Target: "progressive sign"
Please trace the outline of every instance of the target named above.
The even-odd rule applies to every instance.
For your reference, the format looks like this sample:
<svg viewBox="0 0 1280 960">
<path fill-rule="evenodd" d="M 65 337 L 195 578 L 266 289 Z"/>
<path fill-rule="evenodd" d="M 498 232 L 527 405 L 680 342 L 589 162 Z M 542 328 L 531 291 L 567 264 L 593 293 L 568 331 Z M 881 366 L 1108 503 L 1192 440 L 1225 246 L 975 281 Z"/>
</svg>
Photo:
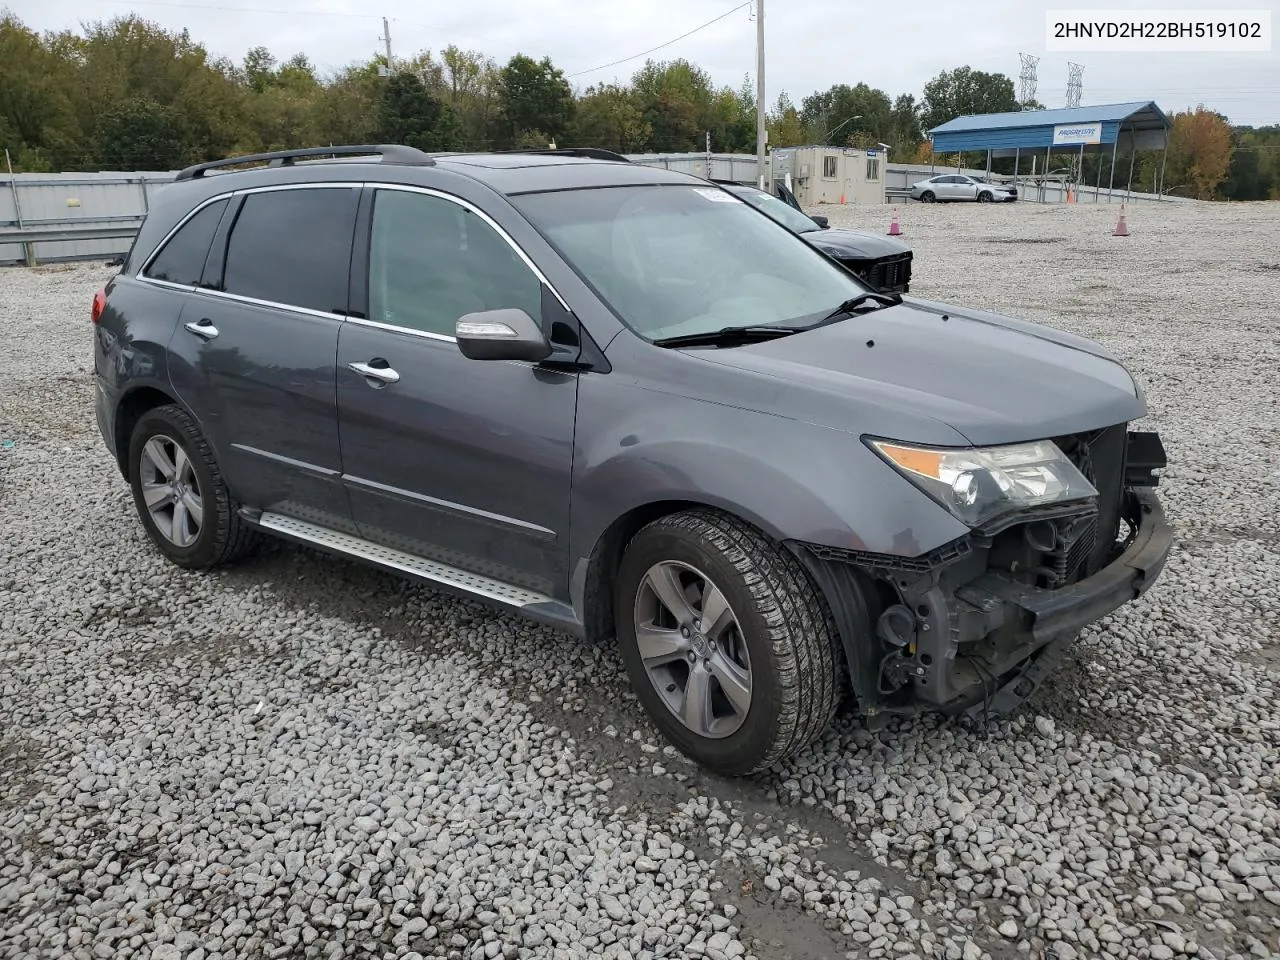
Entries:
<svg viewBox="0 0 1280 960">
<path fill-rule="evenodd" d="M 1058 125 L 1054 126 L 1053 145 L 1057 146 L 1068 145 L 1097 144 L 1101 143 L 1102 129 L 1102 122 L 1093 122 L 1091 123 L 1082 123 Z"/>
</svg>

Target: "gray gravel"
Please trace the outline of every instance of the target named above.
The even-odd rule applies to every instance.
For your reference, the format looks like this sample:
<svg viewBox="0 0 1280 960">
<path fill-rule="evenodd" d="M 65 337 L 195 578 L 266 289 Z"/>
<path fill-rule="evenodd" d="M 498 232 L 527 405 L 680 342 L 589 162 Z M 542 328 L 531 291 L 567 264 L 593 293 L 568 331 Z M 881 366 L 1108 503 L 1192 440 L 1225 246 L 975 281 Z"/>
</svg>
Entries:
<svg viewBox="0 0 1280 960">
<path fill-rule="evenodd" d="M 666 957 L 1219 958 L 1280 956 L 1280 411 L 1277 400 L 1280 305 L 1280 204 L 1129 206 L 1130 238 L 1111 237 L 1117 207 L 900 206 L 903 226 L 917 253 L 914 293 L 1013 312 L 1104 340 L 1140 373 L 1173 463 L 1162 486 L 1180 541 L 1157 588 L 1083 635 L 1064 671 L 1023 713 L 978 732 L 928 718 L 873 734 L 845 716 L 815 748 L 768 776 L 734 783 L 708 778 L 662 744 L 629 695 L 616 654 L 356 565 L 281 544 L 215 576 L 180 572 L 150 550 L 93 425 L 89 302 L 111 271 L 98 266 L 0 270 L 0 957 L 209 959 L 238 957 Z M 837 224 L 887 229 L 888 207 L 823 209 Z"/>
</svg>

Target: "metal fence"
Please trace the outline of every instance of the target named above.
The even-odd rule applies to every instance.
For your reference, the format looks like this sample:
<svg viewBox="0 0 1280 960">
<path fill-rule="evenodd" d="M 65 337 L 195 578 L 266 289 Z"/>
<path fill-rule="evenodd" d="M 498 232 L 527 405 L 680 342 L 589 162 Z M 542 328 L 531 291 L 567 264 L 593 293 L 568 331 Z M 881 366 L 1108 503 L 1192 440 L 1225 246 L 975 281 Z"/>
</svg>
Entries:
<svg viewBox="0 0 1280 960">
<path fill-rule="evenodd" d="M 177 171 L 0 175 L 0 265 L 117 257 L 126 253 L 155 193 L 172 181 Z M 638 154 L 628 156 L 634 162 L 713 179 L 755 182 L 756 157 L 748 154 L 678 154 Z M 955 169 L 919 164 L 885 163 L 885 186 L 890 202 L 901 202 L 905 190 L 916 181 Z M 1067 180 L 1054 176 L 1033 178 L 1025 175 L 1018 177 L 1019 200 L 1057 204 L 1067 200 Z M 1185 198 L 1115 190 L 1114 200 L 1191 202 Z M 1076 202 L 1107 202 L 1110 196 L 1106 186 L 1081 185 Z M 963 168 L 962 173 L 983 177 L 984 171 Z M 993 175 L 992 180 L 1010 181 L 1014 178 Z"/>
<path fill-rule="evenodd" d="M 0 264 L 57 260 L 96 259 L 125 253 L 156 191 L 172 180 L 176 172 L 122 172 L 0 175 Z"/>
</svg>

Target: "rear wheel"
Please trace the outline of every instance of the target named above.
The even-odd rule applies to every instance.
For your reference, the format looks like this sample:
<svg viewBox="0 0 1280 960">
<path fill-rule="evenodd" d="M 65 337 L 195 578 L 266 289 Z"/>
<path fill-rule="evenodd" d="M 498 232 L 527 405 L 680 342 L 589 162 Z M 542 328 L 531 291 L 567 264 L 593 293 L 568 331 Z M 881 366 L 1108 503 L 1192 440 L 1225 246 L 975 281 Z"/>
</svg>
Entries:
<svg viewBox="0 0 1280 960">
<path fill-rule="evenodd" d="M 936 201 L 936 196 L 933 191 L 925 191 L 921 196 L 922 202 L 928 203 L 932 203 Z"/>
<path fill-rule="evenodd" d="M 697 510 L 664 517 L 643 528 L 628 545 L 617 577 L 615 602 L 617 634 L 631 683 L 648 714 L 671 743 L 696 762 L 723 775 L 736 776 L 763 769 L 803 748 L 822 732 L 835 710 L 840 690 L 838 636 L 825 603 L 795 557 L 735 517 L 715 511 Z"/>
<path fill-rule="evenodd" d="M 231 562 L 249 550 L 255 541 L 254 531 L 241 519 L 209 446 L 192 417 L 178 405 L 165 405 L 146 412 L 138 421 L 131 436 L 129 451 L 130 481 L 137 512 L 150 539 L 170 561 L 187 568 L 205 568 Z"/>
</svg>

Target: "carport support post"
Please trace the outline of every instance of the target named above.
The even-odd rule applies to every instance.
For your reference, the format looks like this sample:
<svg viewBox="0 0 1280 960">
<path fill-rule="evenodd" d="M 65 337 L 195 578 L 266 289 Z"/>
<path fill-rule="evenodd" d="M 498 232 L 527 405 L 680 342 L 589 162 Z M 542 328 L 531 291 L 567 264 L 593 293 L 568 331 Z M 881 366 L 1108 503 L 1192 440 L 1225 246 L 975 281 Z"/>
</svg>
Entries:
<svg viewBox="0 0 1280 960">
<path fill-rule="evenodd" d="M 1126 195 L 1126 200 L 1131 200 L 1132 183 L 1134 168 L 1134 163 L 1136 156 L 1136 133 L 1131 133 L 1131 139 L 1130 162 Z"/>
<path fill-rule="evenodd" d="M 1100 202 L 1100 188 L 1102 169 L 1103 169 L 1102 164 L 1101 151 L 1099 151 L 1099 164 L 1095 187 L 1095 203 Z"/>
<path fill-rule="evenodd" d="M 1114 177 L 1118 146 L 1119 136 L 1117 132 L 1116 140 L 1113 143 L 1113 152 L 1111 162 L 1111 168 L 1109 182 L 1108 199 L 1108 203 L 1112 202 L 1113 191 L 1114 187 Z"/>
<path fill-rule="evenodd" d="M 991 175 L 992 161 L 992 152 L 989 148 L 987 152 L 986 177 L 989 181 Z"/>
<path fill-rule="evenodd" d="M 1050 159 L 1051 145 L 1046 147 L 1046 160 L 1041 180 L 1040 196 L 1041 202 L 1047 202 L 1048 177 L 1050 169 Z"/>
<path fill-rule="evenodd" d="M 1164 132 L 1164 147 L 1162 153 L 1162 158 L 1158 177 L 1157 192 L 1157 197 L 1162 197 L 1163 194 L 1168 145 L 1168 129 L 1166 128 Z"/>
<path fill-rule="evenodd" d="M 1018 182 L 1018 170 L 1020 155 L 1020 147 L 1015 149 L 1015 164 L 1013 176 L 1014 176 L 1014 184 L 1015 190 L 1018 190 L 1019 183 Z"/>
</svg>

